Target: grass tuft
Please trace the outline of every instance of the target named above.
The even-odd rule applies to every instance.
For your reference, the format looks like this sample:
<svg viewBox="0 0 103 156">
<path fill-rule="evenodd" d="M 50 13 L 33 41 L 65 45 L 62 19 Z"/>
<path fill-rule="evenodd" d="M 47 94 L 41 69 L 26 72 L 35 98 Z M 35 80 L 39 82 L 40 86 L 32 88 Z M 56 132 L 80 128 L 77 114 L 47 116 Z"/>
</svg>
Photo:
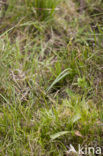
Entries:
<svg viewBox="0 0 103 156">
<path fill-rule="evenodd" d="M 33 1 L 23 0 L 8 0 L 6 5 L 8 6 L 5 11 L 5 6 L 2 7 L 0 21 L 0 155 L 17 156 L 21 155 L 24 156 L 67 156 L 70 148 L 75 149 L 78 153 L 78 144 L 84 147 L 86 145 L 92 147 L 102 147 L 103 141 L 103 94 L 103 26 L 102 13 L 103 9 L 101 0 L 85 0 L 82 4 L 72 0 L 59 1 L 49 0 L 39 0 Z M 58 7 L 60 10 L 56 11 Z"/>
</svg>

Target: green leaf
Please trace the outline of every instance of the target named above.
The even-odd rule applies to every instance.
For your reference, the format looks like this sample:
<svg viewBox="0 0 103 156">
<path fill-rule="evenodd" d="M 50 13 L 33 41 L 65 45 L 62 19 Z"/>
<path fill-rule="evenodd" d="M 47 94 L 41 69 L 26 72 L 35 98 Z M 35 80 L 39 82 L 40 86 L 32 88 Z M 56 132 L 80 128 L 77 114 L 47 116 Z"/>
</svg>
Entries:
<svg viewBox="0 0 103 156">
<path fill-rule="evenodd" d="M 49 92 L 53 86 L 65 77 L 69 74 L 70 74 L 71 70 L 72 69 L 68 68 L 66 69 L 57 76 L 57 77 L 49 87 L 47 90 L 47 92 Z"/>
<path fill-rule="evenodd" d="M 76 114 L 73 118 L 73 123 L 74 123 L 80 119 L 81 119 L 81 115 L 80 114 Z"/>
<path fill-rule="evenodd" d="M 64 131 L 56 133 L 52 135 L 50 135 L 50 137 L 53 141 L 54 140 L 61 136 L 69 133 L 69 131 Z"/>
</svg>

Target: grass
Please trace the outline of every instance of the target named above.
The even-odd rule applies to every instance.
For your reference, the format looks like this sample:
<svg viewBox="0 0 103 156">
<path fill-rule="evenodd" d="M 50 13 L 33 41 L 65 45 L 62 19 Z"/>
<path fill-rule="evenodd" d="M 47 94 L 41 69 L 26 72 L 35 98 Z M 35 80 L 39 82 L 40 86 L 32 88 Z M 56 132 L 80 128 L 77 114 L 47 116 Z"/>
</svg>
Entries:
<svg viewBox="0 0 103 156">
<path fill-rule="evenodd" d="M 53 2 L 47 4 L 45 0 L 40 3 L 34 3 L 34 1 L 14 1 L 8 0 L 8 8 L 5 13 L 5 16 L 1 17 L 0 34 L 0 155 L 21 156 L 19 155 L 28 156 L 69 156 L 68 151 L 71 144 L 78 152 L 78 144 L 91 146 L 103 146 L 103 98 L 102 100 L 103 92 L 103 25 L 102 10 L 103 12 L 102 1 L 85 1 L 85 7 L 82 11 L 78 9 L 81 5 L 74 1 L 64 1 L 58 4 L 59 10 L 56 11 L 57 4 Z M 52 8 L 53 13 L 48 10 L 34 10 L 34 8 Z"/>
<path fill-rule="evenodd" d="M 50 0 L 43 0 L 39 1 L 41 0 L 36 0 L 34 4 L 35 9 L 34 7 L 35 10 L 36 8 L 36 12 L 39 17 L 39 18 L 43 20 L 49 18 L 47 17 L 51 17 L 54 13 L 56 9 L 57 5 L 60 1 L 61 0 L 55 0 L 57 1 L 53 0 L 49 1 Z"/>
</svg>

